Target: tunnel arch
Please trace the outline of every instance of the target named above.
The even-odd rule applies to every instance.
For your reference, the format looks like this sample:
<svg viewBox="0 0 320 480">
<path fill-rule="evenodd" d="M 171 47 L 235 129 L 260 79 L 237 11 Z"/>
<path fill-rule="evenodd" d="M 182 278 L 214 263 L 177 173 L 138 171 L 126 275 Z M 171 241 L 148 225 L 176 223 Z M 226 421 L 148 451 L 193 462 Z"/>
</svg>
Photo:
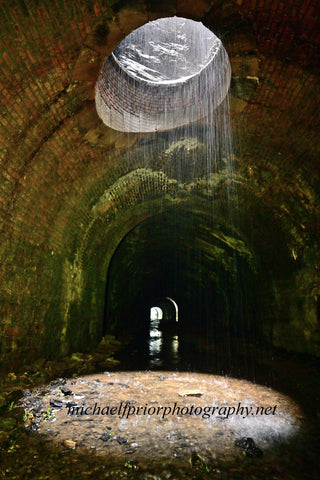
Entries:
<svg viewBox="0 0 320 480">
<path fill-rule="evenodd" d="M 298 351 L 319 353 L 316 299 L 319 295 L 318 248 L 318 180 L 314 173 L 319 154 L 315 101 L 320 90 L 316 51 L 318 43 L 314 36 L 316 25 L 312 5 L 305 5 L 305 14 L 301 16 L 300 3 L 295 0 L 296 10 L 282 5 L 278 12 L 267 2 L 261 7 L 252 2 L 204 2 L 195 8 L 192 2 L 175 2 L 161 6 L 155 2 L 118 2 L 107 6 L 106 2 L 88 2 L 80 8 L 65 2 L 59 11 L 55 2 L 43 8 L 32 1 L 24 5 L 19 1 L 11 11 L 2 5 L 4 62 L 1 69 L 2 101 L 5 114 L 1 126 L 1 262 L 1 341 L 4 363 L 9 366 L 23 356 L 28 360 L 92 348 L 100 339 L 106 274 L 114 251 L 131 228 L 150 216 L 149 207 L 157 204 L 158 212 L 166 207 L 167 197 L 158 202 L 149 188 L 144 201 L 131 181 L 131 193 L 126 188 L 126 175 L 144 165 L 132 162 L 125 153 L 128 146 L 144 150 L 135 134 L 116 134 L 101 123 L 96 114 L 94 104 L 94 87 L 104 61 L 125 36 L 148 21 L 171 15 L 179 15 L 198 21 L 219 35 L 226 47 L 232 67 L 231 95 L 238 174 L 240 224 L 239 229 L 266 272 L 264 289 L 269 307 L 267 313 L 274 320 L 263 320 L 275 344 Z M 168 203 L 181 201 L 174 182 L 169 183 L 165 195 L 173 195 Z M 288 15 L 287 29 L 279 33 L 276 18 L 281 21 L 283 8 Z M 209 195 L 201 186 L 188 184 L 204 199 Z M 153 170 L 160 170 L 161 161 L 152 163 Z M 114 195 L 99 203 L 105 192 Z M 167 176 L 178 183 L 177 176 Z M 211 197 L 219 200 L 219 192 Z"/>
<path fill-rule="evenodd" d="M 194 184 L 188 172 L 183 180 L 189 189 L 181 189 L 176 179 L 180 168 L 170 162 L 164 164 L 161 173 L 153 170 L 153 157 L 149 156 L 149 163 L 118 179 L 112 186 L 102 190 L 96 202 L 90 209 L 91 220 L 88 225 L 88 230 L 82 235 L 78 254 L 79 263 L 66 266 L 72 275 L 66 286 L 71 307 L 68 311 L 69 323 L 64 336 L 74 348 L 79 348 L 83 331 L 89 332 L 93 341 L 97 341 L 103 333 L 120 333 L 123 320 L 129 313 L 117 312 L 116 308 L 127 296 L 120 287 L 117 300 L 109 291 L 110 278 L 114 278 L 116 286 L 118 275 L 112 267 L 119 248 L 139 225 L 167 213 L 172 216 L 171 227 L 160 232 L 161 222 L 154 226 L 154 232 L 159 232 L 159 240 L 166 231 L 169 238 L 161 240 L 165 246 L 175 229 L 177 211 L 181 211 L 183 219 L 198 217 L 195 224 L 201 223 L 207 245 L 195 260 L 195 265 L 209 254 L 207 249 L 222 253 L 219 245 L 214 246 L 215 241 L 236 252 L 237 262 L 243 263 L 241 270 L 250 272 L 248 276 L 252 285 L 260 278 L 262 291 L 256 293 L 256 297 L 249 295 L 252 301 L 248 312 L 244 314 L 239 295 L 235 300 L 239 314 L 239 326 L 225 317 L 215 328 L 217 332 L 232 328 L 239 331 L 249 329 L 243 317 L 252 315 L 252 331 L 263 330 L 268 338 L 272 338 L 273 318 L 261 322 L 261 309 L 265 298 L 271 298 L 273 293 L 265 289 L 273 270 L 284 265 L 287 272 L 289 267 L 287 261 L 291 254 L 282 241 L 283 256 L 282 263 L 278 260 L 264 265 L 265 271 L 261 277 L 261 267 L 257 278 L 255 271 L 257 258 L 263 258 L 266 250 L 270 253 L 270 245 L 261 243 L 262 249 L 259 253 L 248 227 L 250 220 L 248 216 L 239 217 L 239 223 L 233 227 L 228 224 L 228 202 L 234 198 L 226 195 L 223 170 L 217 173 L 217 179 L 210 187 L 205 179 Z M 200 303 L 206 304 L 204 311 L 209 312 L 210 305 L 218 304 L 218 297 L 222 305 L 214 315 L 218 318 L 226 314 L 221 310 L 230 311 L 235 319 L 235 310 L 228 306 L 232 293 L 232 275 L 230 271 L 221 277 L 222 284 L 211 289 L 213 300 L 205 292 L 203 303 L 200 294 L 198 300 L 190 290 L 190 299 L 195 300 L 196 307 L 187 306 L 175 289 L 174 294 L 185 322 L 190 324 L 192 314 L 199 318 L 203 309 Z M 145 305 L 147 297 L 140 295 L 135 301 L 131 310 L 136 318 L 134 328 L 139 328 L 145 324 L 141 319 L 147 317 L 144 311 L 136 312 L 137 304 Z M 267 210 L 264 200 L 255 197 L 250 200 L 250 204 L 254 205 L 254 211 L 261 211 L 264 216 Z M 139 166 L 140 145 L 136 143 L 132 150 L 131 164 Z M 150 298 L 165 296 L 172 293 L 163 287 L 161 292 L 149 292 Z M 272 226 L 272 232 L 277 221 L 273 213 L 269 211 L 270 223 L 266 223 L 264 232 L 268 232 L 268 225 Z M 220 271 L 224 272 L 232 257 L 228 253 L 221 263 Z M 207 282 L 203 277 L 206 268 L 200 275 L 196 292 L 204 291 L 201 283 Z M 278 238 L 281 231 L 280 227 L 274 240 L 274 252 L 279 251 Z M 245 186 L 241 180 L 236 178 L 238 182 L 238 192 Z M 80 314 L 84 326 L 81 332 L 78 321 Z M 79 339 L 72 333 L 77 323 Z M 172 265 L 180 261 L 174 252 Z M 124 320 L 123 328 L 128 331 L 131 327 Z M 118 155 L 117 160 L 126 161 L 126 156 Z M 181 250 L 187 259 L 188 253 L 182 245 Z M 238 201 L 235 197 L 234 206 L 237 213 Z M 201 150 L 197 144 L 197 154 L 201 156 Z M 100 250 L 104 252 L 102 256 L 96 256 Z M 191 229 L 187 235 L 189 238 L 193 227 L 189 224 Z M 129 266 L 132 262 L 133 254 L 128 261 Z M 105 314 L 101 313 L 105 302 Z M 200 176 L 202 167 L 200 161 L 199 168 Z M 105 323 L 102 329 L 102 317 Z M 184 152 L 185 145 L 179 152 Z M 248 210 L 249 217 L 253 211 Z M 284 239 L 288 233 L 283 232 Z M 226 281 L 226 289 L 222 286 Z M 262 299 L 259 305 L 258 297 Z M 117 320 L 118 313 L 121 318 Z"/>
<path fill-rule="evenodd" d="M 160 320 L 160 327 L 163 326 L 163 327 L 173 325 L 171 326 L 176 326 L 179 319 L 179 311 L 177 303 L 173 299 L 169 297 L 164 297 L 156 299 L 152 302 L 151 301 L 152 305 L 151 309 L 154 308 L 158 309 L 162 312 L 162 316 L 157 318 Z"/>
<path fill-rule="evenodd" d="M 150 309 L 150 319 L 151 321 L 156 320 L 162 320 L 163 316 L 163 312 L 161 308 L 157 306 L 152 306 Z"/>
<path fill-rule="evenodd" d="M 179 320 L 179 311 L 177 303 L 171 298 L 170 297 L 166 297 L 166 299 L 172 303 L 175 309 L 175 313 L 174 318 L 175 322 L 178 322 Z"/>
<path fill-rule="evenodd" d="M 231 247 L 229 238 L 226 244 L 223 233 L 217 231 L 215 243 L 208 239 L 207 228 L 198 225 L 205 221 L 196 211 L 200 208 L 190 205 L 183 215 L 182 223 L 186 224 L 186 230 L 181 230 L 179 237 L 173 238 L 176 210 L 176 206 L 169 208 L 161 214 L 155 214 L 134 227 L 119 244 L 110 262 L 106 292 L 105 332 L 119 335 L 122 331 L 149 329 L 150 307 L 159 306 L 165 312 L 169 306 L 168 317 L 175 324 L 177 312 L 174 303 L 167 298 L 170 292 L 179 309 L 179 317 L 178 328 L 186 329 L 190 324 L 199 329 L 206 329 L 210 324 L 217 335 L 222 334 L 227 329 L 242 336 L 249 327 L 253 330 L 261 330 L 259 302 L 253 301 L 249 310 L 244 312 L 240 300 L 241 295 L 234 297 L 234 288 L 239 278 L 246 295 L 253 299 L 253 293 L 251 289 L 256 282 L 258 274 L 250 253 L 239 239 Z M 185 235 L 191 225 L 194 232 L 198 232 L 195 236 Z M 199 259 L 203 266 L 199 272 Z M 121 303 L 122 298 L 126 298 L 126 303 Z"/>
</svg>

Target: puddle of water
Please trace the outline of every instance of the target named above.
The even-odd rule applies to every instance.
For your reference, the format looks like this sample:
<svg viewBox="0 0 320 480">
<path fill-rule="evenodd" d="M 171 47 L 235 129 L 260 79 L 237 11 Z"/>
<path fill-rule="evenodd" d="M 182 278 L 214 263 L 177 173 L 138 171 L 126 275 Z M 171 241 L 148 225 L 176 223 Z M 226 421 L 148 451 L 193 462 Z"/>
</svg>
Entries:
<svg viewBox="0 0 320 480">
<path fill-rule="evenodd" d="M 22 401 L 28 417 L 26 423 L 29 429 L 36 431 L 43 437 L 81 452 L 94 451 L 100 455 L 107 455 L 109 459 L 119 459 L 123 462 L 128 456 L 133 462 L 143 462 L 146 466 L 159 465 L 176 459 L 187 465 L 192 456 L 204 456 L 211 461 L 217 460 L 230 461 L 243 455 L 244 451 L 234 443 L 244 437 L 251 437 L 260 450 L 265 451 L 293 437 L 300 429 L 302 418 L 299 408 L 287 397 L 266 387 L 255 385 L 247 381 L 211 375 L 170 372 L 107 372 L 102 374 L 69 379 L 64 385 L 37 389 L 25 395 Z"/>
<path fill-rule="evenodd" d="M 154 318 L 150 323 L 149 339 L 147 340 L 149 349 L 149 369 L 158 369 L 168 365 L 177 367 L 180 361 L 179 348 L 179 337 L 174 333 L 161 330 L 160 325 L 160 320 Z"/>
</svg>

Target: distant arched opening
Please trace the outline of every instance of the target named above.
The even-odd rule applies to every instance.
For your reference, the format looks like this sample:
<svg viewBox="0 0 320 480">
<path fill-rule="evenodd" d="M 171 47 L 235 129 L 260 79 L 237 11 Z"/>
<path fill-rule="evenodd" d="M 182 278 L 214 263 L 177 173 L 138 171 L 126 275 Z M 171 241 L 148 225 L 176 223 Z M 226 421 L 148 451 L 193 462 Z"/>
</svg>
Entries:
<svg viewBox="0 0 320 480">
<path fill-rule="evenodd" d="M 150 321 L 157 321 L 159 324 L 159 328 L 163 327 L 176 326 L 179 319 L 178 305 L 172 298 L 168 297 L 164 297 L 155 300 L 150 308 Z"/>
<path fill-rule="evenodd" d="M 166 297 L 166 299 L 170 301 L 174 305 L 175 309 L 175 320 L 177 323 L 179 319 L 178 312 L 178 306 L 176 302 L 172 299 L 170 297 Z"/>
<path fill-rule="evenodd" d="M 151 321 L 156 320 L 161 320 L 163 317 L 163 312 L 161 308 L 159 307 L 151 307 L 150 312 L 150 319 Z"/>
<path fill-rule="evenodd" d="M 149 348 L 150 366 L 153 368 L 164 367 L 162 366 L 168 362 L 174 365 L 178 363 L 179 359 L 179 341 L 177 329 L 178 315 L 178 306 L 176 302 L 169 297 L 164 297 L 156 300 L 150 310 Z"/>
</svg>

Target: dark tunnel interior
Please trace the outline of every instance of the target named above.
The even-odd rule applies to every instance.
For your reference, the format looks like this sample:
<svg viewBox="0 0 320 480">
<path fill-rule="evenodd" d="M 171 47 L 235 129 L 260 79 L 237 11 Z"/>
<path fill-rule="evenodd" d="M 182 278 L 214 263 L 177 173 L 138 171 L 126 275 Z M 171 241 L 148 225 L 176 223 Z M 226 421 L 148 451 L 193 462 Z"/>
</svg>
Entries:
<svg viewBox="0 0 320 480">
<path fill-rule="evenodd" d="M 239 365 L 243 343 L 264 343 L 267 347 L 271 342 L 271 326 L 262 322 L 263 312 L 263 302 L 266 297 L 265 286 L 260 266 L 244 242 L 230 243 L 228 227 L 215 224 L 210 230 L 201 212 L 189 210 L 183 205 L 141 222 L 125 236 L 116 249 L 110 263 L 106 285 L 104 332 L 125 338 L 132 336 L 134 340 L 130 345 L 131 352 L 135 343 L 144 344 L 146 359 L 148 354 L 150 323 L 150 308 L 155 305 L 163 309 L 169 308 L 162 300 L 168 297 L 174 299 L 178 307 L 179 319 L 176 323 L 171 309 L 171 322 L 160 322 L 160 329 L 167 335 L 178 335 L 181 355 L 179 369 L 190 369 L 189 348 L 197 349 L 197 343 L 205 341 L 208 352 L 197 355 L 207 360 L 197 368 L 208 368 L 209 363 L 217 373 L 227 372 L 240 375 Z M 172 368 L 172 363 L 161 364 L 162 368 Z M 146 360 L 139 367 L 149 367 Z"/>
</svg>

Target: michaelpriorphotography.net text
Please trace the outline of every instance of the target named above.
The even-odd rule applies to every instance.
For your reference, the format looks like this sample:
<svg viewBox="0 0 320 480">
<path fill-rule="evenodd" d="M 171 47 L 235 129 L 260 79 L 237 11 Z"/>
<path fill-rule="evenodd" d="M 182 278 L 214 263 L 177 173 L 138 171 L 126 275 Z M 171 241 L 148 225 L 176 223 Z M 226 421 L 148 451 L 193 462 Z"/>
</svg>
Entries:
<svg viewBox="0 0 320 480">
<path fill-rule="evenodd" d="M 244 418 L 251 416 L 274 415 L 276 414 L 277 405 L 270 406 L 242 405 L 240 401 L 236 406 L 229 406 L 225 405 L 219 406 L 195 406 L 197 405 L 183 406 L 179 405 L 175 402 L 173 406 L 149 405 L 147 402 L 144 406 L 132 405 L 132 402 L 122 402 L 118 405 L 109 405 L 101 406 L 96 403 L 92 406 L 75 406 L 69 405 L 67 414 L 79 416 L 86 415 L 94 415 L 117 416 L 120 418 L 129 418 L 130 416 L 139 415 L 157 416 L 163 419 L 167 417 L 177 415 L 177 416 L 192 415 L 206 419 L 214 416 L 226 419 L 232 416 L 238 416 Z"/>
</svg>

